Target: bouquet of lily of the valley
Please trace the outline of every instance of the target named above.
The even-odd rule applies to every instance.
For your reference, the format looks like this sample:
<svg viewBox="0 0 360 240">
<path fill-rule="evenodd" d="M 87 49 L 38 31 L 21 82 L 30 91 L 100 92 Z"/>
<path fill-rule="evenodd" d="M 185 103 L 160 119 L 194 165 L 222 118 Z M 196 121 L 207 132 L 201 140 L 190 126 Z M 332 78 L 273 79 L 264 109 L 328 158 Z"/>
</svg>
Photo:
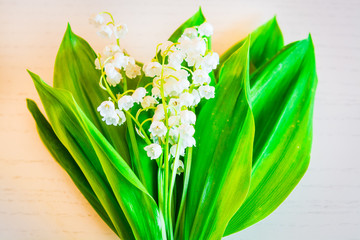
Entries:
<svg viewBox="0 0 360 240">
<path fill-rule="evenodd" d="M 281 204 L 300 180 L 308 167 L 312 138 L 312 120 L 314 96 L 317 81 L 313 45 L 310 38 L 283 46 L 283 38 L 275 18 L 260 27 L 220 56 L 211 50 L 212 25 L 207 22 L 200 9 L 196 14 L 179 27 L 168 40 L 157 45 L 153 60 L 147 63 L 139 63 L 122 48 L 121 39 L 127 34 L 127 25 L 116 23 L 111 13 L 103 12 L 92 17 L 91 21 L 99 30 L 99 35 L 115 39 L 113 44 L 105 47 L 101 53 L 95 53 L 86 41 L 74 34 L 69 25 L 56 58 L 53 87 L 49 86 L 35 74 L 29 71 L 45 109 L 47 120 L 32 100 L 28 100 L 28 107 L 36 122 L 40 137 L 57 162 L 65 169 L 81 192 L 103 220 L 121 239 L 202 240 L 218 239 L 239 231 L 265 218 Z"/>
</svg>

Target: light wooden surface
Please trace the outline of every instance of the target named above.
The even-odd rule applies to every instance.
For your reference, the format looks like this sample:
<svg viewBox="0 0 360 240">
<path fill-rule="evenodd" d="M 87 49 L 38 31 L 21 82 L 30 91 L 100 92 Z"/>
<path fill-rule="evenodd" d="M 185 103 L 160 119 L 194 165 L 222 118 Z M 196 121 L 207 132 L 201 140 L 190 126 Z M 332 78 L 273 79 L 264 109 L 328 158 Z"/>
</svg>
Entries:
<svg viewBox="0 0 360 240">
<path fill-rule="evenodd" d="M 278 0 L 268 1 L 262 0 L 246 1 L 232 0 L 213 1 L 107 0 L 103 1 L 69 0 L 56 1 L 44 0 L 21 1 L 17 0 L 0 0 L 0 139 L 1 143 L 0 160 L 0 239 L 44 240 L 49 239 L 117 239 L 114 235 L 94 212 L 65 173 L 55 162 L 40 141 L 33 121 L 26 109 L 25 97 L 39 101 L 31 80 L 24 69 L 29 68 L 51 84 L 55 56 L 66 27 L 66 22 L 70 22 L 75 33 L 83 37 L 98 51 L 107 43 L 96 36 L 95 30 L 88 23 L 89 14 L 105 10 L 111 11 L 117 19 L 128 24 L 129 33 L 124 43 L 129 52 L 141 61 L 150 61 L 157 43 L 166 39 L 176 27 L 195 12 L 200 4 L 208 20 L 215 26 L 214 49 L 221 53 L 250 31 L 276 14 L 287 43 L 304 38 L 311 32 L 315 44 L 319 82 L 317 91 L 314 121 L 314 143 L 310 168 L 301 183 L 279 209 L 263 221 L 227 239 L 258 240 L 262 239 L 277 240 L 341 240 L 351 240 L 360 239 L 360 157 L 360 92 L 360 46 L 360 2 L 356 0 L 298 0 L 292 1 Z"/>
</svg>

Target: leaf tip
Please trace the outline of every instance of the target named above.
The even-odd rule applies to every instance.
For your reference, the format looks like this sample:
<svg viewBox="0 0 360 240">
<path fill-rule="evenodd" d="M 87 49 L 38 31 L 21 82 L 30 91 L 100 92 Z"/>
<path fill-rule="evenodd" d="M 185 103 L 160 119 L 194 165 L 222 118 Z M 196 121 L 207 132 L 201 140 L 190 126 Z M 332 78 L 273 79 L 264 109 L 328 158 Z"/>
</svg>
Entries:
<svg viewBox="0 0 360 240">
<path fill-rule="evenodd" d="M 313 43 L 312 37 L 310 32 L 308 35 L 307 41 L 308 40 L 309 43 Z"/>
<path fill-rule="evenodd" d="M 199 14 L 205 21 L 206 19 L 203 13 L 201 6 L 199 4 L 199 8 L 197 14 Z"/>
<path fill-rule="evenodd" d="M 26 70 L 31 77 L 33 79 L 38 77 L 39 76 L 28 69 L 26 69 Z"/>
<path fill-rule="evenodd" d="M 68 33 L 72 33 L 72 31 L 69 21 L 67 24 L 66 32 Z"/>
<path fill-rule="evenodd" d="M 30 109 L 31 105 L 35 104 L 34 103 L 34 101 L 28 98 L 26 98 L 26 100 L 27 108 Z"/>
</svg>

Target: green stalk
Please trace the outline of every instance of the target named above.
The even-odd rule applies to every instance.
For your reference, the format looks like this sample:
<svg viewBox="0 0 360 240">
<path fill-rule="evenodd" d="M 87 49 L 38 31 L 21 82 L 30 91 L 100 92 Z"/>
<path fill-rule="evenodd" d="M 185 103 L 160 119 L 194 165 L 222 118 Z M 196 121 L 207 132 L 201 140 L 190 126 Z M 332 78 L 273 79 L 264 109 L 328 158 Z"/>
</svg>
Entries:
<svg viewBox="0 0 360 240">
<path fill-rule="evenodd" d="M 164 156 L 165 170 L 165 178 L 164 182 L 165 186 L 164 185 L 165 191 L 165 200 L 164 198 L 165 203 L 165 207 L 164 211 L 165 217 L 164 216 L 169 240 L 174 240 L 172 225 L 171 210 L 171 206 L 167 204 L 169 204 L 169 158 L 168 160 L 169 154 L 169 132 L 168 117 L 166 101 L 164 94 L 164 90 L 163 88 L 164 82 L 163 75 L 164 69 L 165 59 L 163 56 L 162 62 L 161 77 L 160 75 L 161 84 L 160 93 L 161 91 L 162 103 L 164 108 L 166 128 L 168 129 L 166 136 L 165 143 L 165 152 Z"/>
<path fill-rule="evenodd" d="M 140 168 L 141 164 L 140 157 L 140 155 L 136 139 L 134 127 L 132 121 L 132 119 L 129 112 L 126 111 L 126 120 L 128 132 L 129 132 L 130 140 L 133 150 L 135 158 L 135 167 L 133 167 L 136 174 L 139 178 L 146 188 L 146 189 L 150 189 L 149 185 L 148 187 L 143 173 Z M 125 75 L 123 75 L 123 87 L 125 93 L 127 90 L 127 79 Z"/>
<path fill-rule="evenodd" d="M 179 237 L 179 233 L 180 221 L 184 221 L 185 219 L 185 214 L 184 209 L 186 202 L 187 193 L 189 180 L 190 174 L 191 165 L 192 159 L 192 152 L 193 148 L 191 147 L 190 146 L 187 150 L 186 154 L 185 163 L 185 170 L 184 175 L 185 173 L 184 180 L 183 191 L 180 205 L 179 210 L 179 211 L 176 222 L 175 231 L 175 235 L 176 239 L 180 239 Z"/>
<path fill-rule="evenodd" d="M 178 140 L 177 145 L 176 152 L 173 165 L 174 166 L 172 170 L 171 180 L 170 189 L 169 203 L 167 204 L 170 206 L 172 206 L 172 202 L 173 192 L 174 189 L 176 176 L 177 172 L 177 168 L 175 168 L 175 164 L 178 160 L 179 162 L 180 152 L 180 143 L 181 139 L 180 134 Z"/>
</svg>

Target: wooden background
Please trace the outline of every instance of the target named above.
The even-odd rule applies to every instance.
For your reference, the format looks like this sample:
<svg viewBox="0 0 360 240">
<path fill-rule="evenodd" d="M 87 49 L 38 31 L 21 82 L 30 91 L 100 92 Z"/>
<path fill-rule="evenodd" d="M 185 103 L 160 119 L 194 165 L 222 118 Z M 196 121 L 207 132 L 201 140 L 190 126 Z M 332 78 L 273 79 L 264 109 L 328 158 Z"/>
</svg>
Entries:
<svg viewBox="0 0 360 240">
<path fill-rule="evenodd" d="M 278 0 L 264 0 L 242 1 L 238 0 L 198 1 L 185 0 L 177 1 L 153 0 L 149 1 L 129 0 L 64 0 L 60 1 L 44 0 L 21 1 L 17 0 L 0 0 L 0 146 L 0 239 L 44 240 L 49 239 L 117 239 L 114 235 L 93 211 L 65 173 L 55 162 L 40 141 L 33 121 L 26 109 L 25 97 L 39 101 L 31 80 L 24 69 L 30 69 L 51 84 L 54 60 L 67 23 L 71 23 L 74 32 L 83 37 L 98 51 L 107 43 L 96 35 L 94 28 L 87 23 L 90 14 L 105 10 L 111 11 L 118 20 L 128 24 L 129 34 L 123 44 L 131 54 L 141 61 L 148 61 L 153 55 L 156 44 L 166 39 L 181 23 L 195 12 L 200 4 L 208 19 L 215 27 L 214 50 L 221 53 L 252 30 L 276 14 L 284 35 L 286 43 L 307 37 L 308 33 L 312 33 L 316 51 L 319 82 L 317 91 L 314 121 L 314 140 L 311 164 L 305 177 L 284 204 L 270 216 L 261 222 L 227 239 L 258 240 L 262 239 L 277 240 L 351 240 L 360 239 L 360 184 L 359 180 L 360 170 L 360 126 L 360 81 L 359 77 L 360 57 L 360 0 L 296 0 L 292 1 Z"/>
</svg>

